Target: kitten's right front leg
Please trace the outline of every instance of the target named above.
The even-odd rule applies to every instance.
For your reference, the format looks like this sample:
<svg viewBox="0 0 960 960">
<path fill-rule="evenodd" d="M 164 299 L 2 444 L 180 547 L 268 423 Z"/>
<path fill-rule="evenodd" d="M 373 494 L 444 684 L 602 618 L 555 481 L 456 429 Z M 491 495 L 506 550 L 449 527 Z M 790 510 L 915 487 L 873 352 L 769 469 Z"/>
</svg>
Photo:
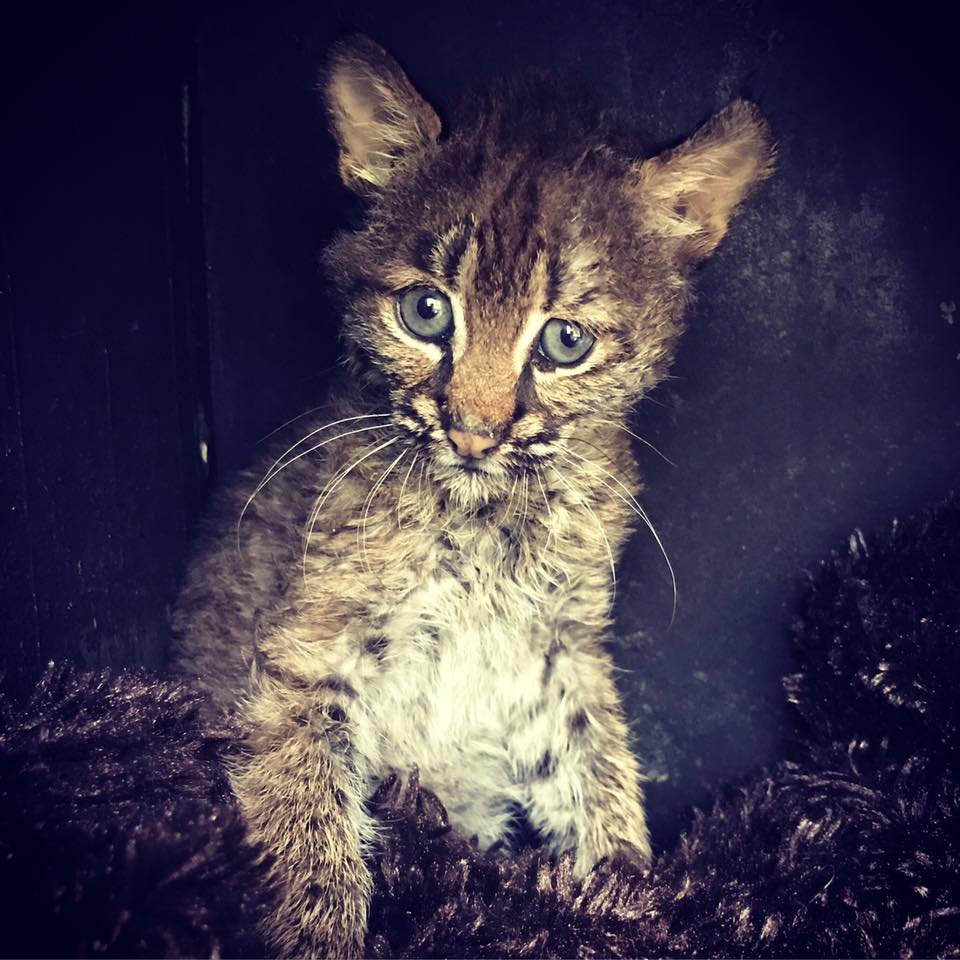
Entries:
<svg viewBox="0 0 960 960">
<path fill-rule="evenodd" d="M 334 698 L 266 686 L 251 697 L 246 714 L 251 728 L 249 755 L 233 774 L 231 781 L 252 833 L 275 859 L 272 869 L 280 891 L 279 904 L 273 916 L 266 919 L 264 932 L 271 947 L 284 957 L 342 957 L 362 955 L 372 883 L 362 852 L 371 835 L 371 821 L 365 809 L 362 785 L 350 756 L 347 706 Z"/>
</svg>

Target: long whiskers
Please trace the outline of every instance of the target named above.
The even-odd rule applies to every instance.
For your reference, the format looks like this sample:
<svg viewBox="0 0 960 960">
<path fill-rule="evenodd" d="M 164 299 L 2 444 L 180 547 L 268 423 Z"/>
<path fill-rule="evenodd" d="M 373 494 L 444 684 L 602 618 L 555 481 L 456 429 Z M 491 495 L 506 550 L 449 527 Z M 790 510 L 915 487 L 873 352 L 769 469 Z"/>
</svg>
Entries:
<svg viewBox="0 0 960 960">
<path fill-rule="evenodd" d="M 676 467 L 677 465 L 665 455 L 652 443 L 629 429 L 622 424 L 616 421 L 608 419 L 599 419 L 597 422 L 613 426 L 646 446 L 652 450 L 666 462 L 672 466 Z"/>
<path fill-rule="evenodd" d="M 389 444 L 382 444 L 378 439 L 367 445 L 362 451 L 362 458 L 349 465 L 337 467 L 314 501 L 303 535 L 305 546 L 312 535 L 318 515 L 326 500 L 330 496 L 352 468 L 358 465 L 367 454 L 374 454 L 376 450 Z"/>
<path fill-rule="evenodd" d="M 604 542 L 608 556 L 612 579 L 613 597 L 616 598 L 616 589 L 617 579 L 613 552 L 603 524 L 590 505 L 585 495 L 581 489 L 576 488 L 572 481 L 568 480 L 556 467 L 550 464 L 551 468 L 560 480 L 575 497 L 577 501 L 585 508 L 593 519 Z"/>
<path fill-rule="evenodd" d="M 552 566 L 554 570 L 558 569 L 556 562 L 559 547 L 557 542 L 556 525 L 551 522 L 547 524 L 547 535 L 544 550 L 543 564 L 545 571 L 550 560 L 546 553 L 553 541 L 553 561 Z M 535 473 L 547 514 L 551 521 L 553 520 L 553 512 L 543 479 L 542 472 L 539 465 L 534 465 Z M 556 585 L 557 581 L 548 576 L 549 581 Z"/>
<path fill-rule="evenodd" d="M 370 569 L 366 547 L 367 535 L 367 527 L 370 508 L 377 493 L 382 487 L 392 471 L 407 454 L 411 448 L 407 447 L 399 454 L 381 474 L 372 487 L 365 500 L 362 514 L 362 518 L 357 530 L 357 539 L 361 562 L 366 569 Z"/>
<path fill-rule="evenodd" d="M 343 418 L 330 422 L 314 429 L 293 444 L 282 454 L 277 459 L 269 471 L 265 482 L 269 482 L 272 477 L 276 475 L 274 471 L 278 472 L 289 464 L 282 463 L 289 454 L 318 434 L 337 426 L 362 420 L 373 419 L 388 419 L 390 414 L 366 414 Z M 322 446 L 338 438 L 334 437 L 324 441 Z M 378 424 L 362 429 L 374 429 L 383 425 Z M 346 433 L 339 436 L 345 436 L 350 434 Z M 294 462 L 290 459 L 289 463 Z"/>
<path fill-rule="evenodd" d="M 599 463 L 573 451 L 568 449 L 566 453 L 599 470 L 612 480 L 622 489 L 623 493 L 615 489 L 601 477 L 597 478 L 611 493 L 617 497 L 642 520 L 654 538 L 667 566 L 670 575 L 672 588 L 672 609 L 670 625 L 675 621 L 678 599 L 677 582 L 675 572 L 662 540 L 645 510 L 627 486 L 617 477 Z M 577 466 L 575 460 L 564 458 L 570 465 Z"/>
<path fill-rule="evenodd" d="M 309 518 L 305 532 L 302 564 L 304 577 L 306 576 L 306 570 L 309 547 L 318 518 L 329 498 L 355 468 L 380 451 L 399 441 L 402 438 L 398 435 L 376 444 L 347 467 L 342 469 L 331 478 L 318 496 Z"/>
<path fill-rule="evenodd" d="M 529 498 L 529 474 L 524 473 L 523 478 L 522 505 L 522 514 L 519 526 L 521 530 L 522 530 L 526 523 Z"/>
<path fill-rule="evenodd" d="M 258 445 L 269 439 L 293 423 L 324 408 L 325 404 L 321 404 L 305 411 L 289 419 L 272 430 L 257 441 Z"/>
<path fill-rule="evenodd" d="M 418 503 L 422 503 L 423 490 L 422 492 L 424 475 L 427 464 L 427 460 L 425 457 L 421 464 L 417 488 L 417 499 Z"/>
<path fill-rule="evenodd" d="M 351 423 L 361 420 L 376 419 L 389 419 L 389 414 L 367 414 L 343 418 L 323 425 L 311 431 L 293 444 L 275 461 L 274 465 L 268 473 L 267 482 L 281 469 L 298 459 L 303 453 L 287 462 L 283 462 L 286 456 L 318 434 L 324 431 L 344 424 Z M 367 430 L 382 427 L 382 424 L 376 424 L 368 427 L 360 428 Z M 334 437 L 323 441 L 320 446 L 324 445 L 338 438 Z M 339 436 L 351 435 L 348 432 Z"/>
<path fill-rule="evenodd" d="M 514 498 L 519 481 L 519 476 L 514 478 L 507 504 L 504 510 L 504 517 L 511 516 L 517 516 L 514 507 Z"/>
<path fill-rule="evenodd" d="M 552 510 L 542 477 L 542 472 L 539 466 L 535 466 L 536 476 L 541 492 L 545 507 L 549 516 L 552 518 L 553 514 Z"/>
<path fill-rule="evenodd" d="M 244 504 L 238 519 L 236 532 L 238 552 L 240 548 L 240 533 L 243 520 L 250 506 L 263 489 L 281 472 L 302 457 L 338 440 L 355 434 L 384 428 L 385 424 L 376 424 L 340 433 L 315 444 L 287 460 L 285 458 L 300 446 L 311 438 L 324 430 L 347 423 L 371 418 L 388 418 L 388 414 L 371 414 L 346 418 L 326 424 L 312 431 L 292 445 L 277 458 Z"/>
<path fill-rule="evenodd" d="M 397 515 L 398 529 L 403 529 L 402 516 L 402 501 L 406 487 L 416 463 L 420 456 L 420 452 L 416 451 L 413 459 L 403 481 L 398 495 L 396 511 Z"/>
</svg>

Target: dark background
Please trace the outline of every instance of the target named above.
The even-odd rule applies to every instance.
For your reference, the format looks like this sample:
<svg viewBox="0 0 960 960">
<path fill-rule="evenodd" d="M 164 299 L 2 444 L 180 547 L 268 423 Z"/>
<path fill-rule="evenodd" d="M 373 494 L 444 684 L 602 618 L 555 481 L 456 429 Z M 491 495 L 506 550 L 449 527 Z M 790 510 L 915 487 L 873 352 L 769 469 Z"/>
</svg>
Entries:
<svg viewBox="0 0 960 960">
<path fill-rule="evenodd" d="M 643 499 L 676 566 L 680 606 L 673 626 L 667 570 L 650 535 L 637 534 L 622 565 L 618 604 L 620 683 L 651 782 L 649 806 L 656 842 L 667 845 L 690 809 L 748 771 L 783 754 L 789 733 L 779 679 L 789 668 L 788 628 L 808 570 L 859 527 L 867 532 L 935 501 L 956 483 L 960 457 L 960 215 L 957 193 L 957 88 L 950 25 L 936 5 L 913 4 L 894 13 L 852 4 L 590 0 L 494 2 L 467 6 L 369 1 L 362 6 L 279 0 L 268 5 L 87 4 L 81 9 L 38 5 L 4 14 L 0 145 L 0 662 L 13 688 L 25 689 L 49 659 L 71 658 L 90 666 L 162 665 L 171 604 L 193 526 L 212 485 L 255 456 L 259 438 L 319 399 L 337 355 L 336 326 L 316 264 L 318 247 L 345 221 L 348 207 L 313 84 L 329 41 L 354 29 L 367 31 L 394 53 L 443 116 L 459 90 L 478 79 L 533 64 L 580 74 L 603 102 L 620 106 L 654 146 L 677 141 L 737 94 L 759 101 L 781 143 L 779 172 L 750 203 L 700 278 L 700 293 L 672 378 L 639 406 L 633 426 L 677 465 L 637 445 L 650 488 Z"/>
</svg>

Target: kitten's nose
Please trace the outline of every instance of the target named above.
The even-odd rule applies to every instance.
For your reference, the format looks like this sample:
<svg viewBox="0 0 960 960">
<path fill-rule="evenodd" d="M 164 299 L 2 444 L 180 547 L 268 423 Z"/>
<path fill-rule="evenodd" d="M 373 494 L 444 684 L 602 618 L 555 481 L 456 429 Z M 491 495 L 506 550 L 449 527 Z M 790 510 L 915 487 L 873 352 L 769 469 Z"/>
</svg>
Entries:
<svg viewBox="0 0 960 960">
<path fill-rule="evenodd" d="M 478 435 L 454 428 L 447 430 L 448 437 L 455 449 L 461 456 L 479 459 L 484 457 L 489 450 L 497 445 L 497 440 L 491 437 Z"/>
</svg>

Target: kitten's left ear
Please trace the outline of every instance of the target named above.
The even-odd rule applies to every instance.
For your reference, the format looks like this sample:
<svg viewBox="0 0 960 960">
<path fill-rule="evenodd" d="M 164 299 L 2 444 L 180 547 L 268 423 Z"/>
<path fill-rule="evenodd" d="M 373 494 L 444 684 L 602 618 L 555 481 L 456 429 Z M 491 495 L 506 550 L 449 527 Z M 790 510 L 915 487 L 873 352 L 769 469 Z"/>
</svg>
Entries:
<svg viewBox="0 0 960 960">
<path fill-rule="evenodd" d="M 385 186 L 398 162 L 423 150 L 438 139 L 441 125 L 436 113 L 415 89 L 396 61 L 367 36 L 357 35 L 341 42 L 333 49 L 327 69 L 321 80 L 321 87 L 332 122 L 333 130 L 340 147 L 340 175 L 345 184 L 357 192 L 367 193 Z"/>
<path fill-rule="evenodd" d="M 680 257 L 688 263 L 710 256 L 725 233 L 730 219 L 739 204 L 756 185 L 771 174 L 775 165 L 776 153 L 769 127 L 756 105 L 743 100 L 730 103 L 680 146 L 642 163 L 639 168 L 639 190 L 652 231 L 680 239 Z"/>
</svg>

